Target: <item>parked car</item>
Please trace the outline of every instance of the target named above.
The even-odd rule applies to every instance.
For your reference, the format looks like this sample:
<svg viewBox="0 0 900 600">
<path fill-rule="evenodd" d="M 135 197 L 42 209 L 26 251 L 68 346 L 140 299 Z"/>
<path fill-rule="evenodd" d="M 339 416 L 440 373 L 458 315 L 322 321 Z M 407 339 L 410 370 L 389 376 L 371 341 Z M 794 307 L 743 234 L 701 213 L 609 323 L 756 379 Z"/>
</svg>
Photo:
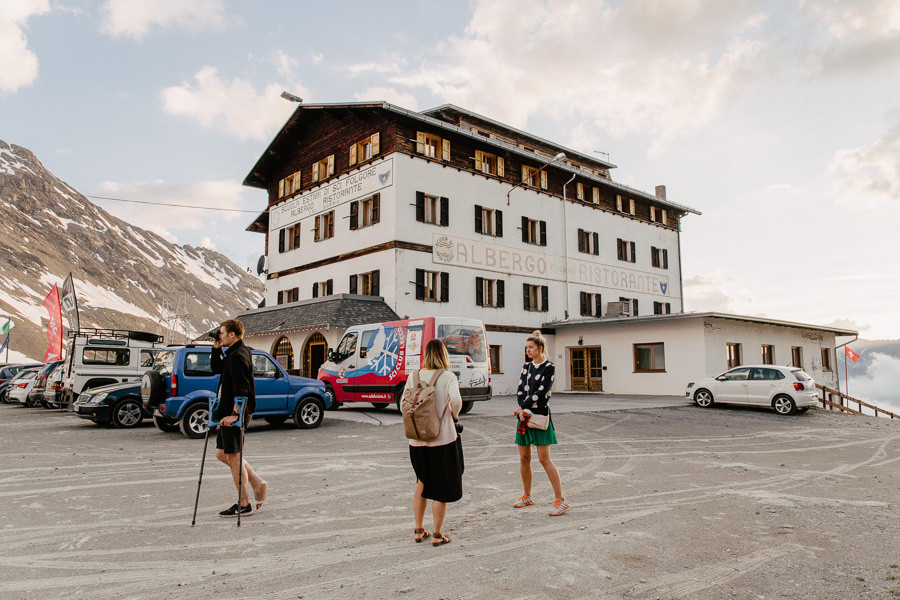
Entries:
<svg viewBox="0 0 900 600">
<path fill-rule="evenodd" d="M 138 427 L 145 418 L 152 418 L 152 414 L 143 407 L 140 382 L 121 382 L 87 390 L 79 395 L 74 404 L 74 411 L 77 416 L 87 419 L 99 424 L 111 424 L 118 428 L 131 428 Z"/>
<path fill-rule="evenodd" d="M 809 408 L 818 404 L 817 393 L 814 380 L 800 368 L 769 365 L 747 365 L 733 368 L 713 378 L 704 378 L 688 384 L 685 394 L 686 398 L 692 398 L 698 406 L 707 408 L 716 403 L 738 404 L 760 406 L 770 406 L 780 415 L 790 415 L 797 411 L 804 412 Z"/>
<path fill-rule="evenodd" d="M 17 363 L 5 363 L 0 366 L 0 402 L 7 402 L 8 387 L 10 380 L 16 376 L 20 371 L 26 368 L 28 368 L 44 366 L 40 363 L 21 364 Z"/>
<path fill-rule="evenodd" d="M 35 368 L 29 369 L 21 369 L 9 382 L 8 391 L 8 402 L 24 404 L 27 402 L 28 395 L 36 380 L 39 369 Z"/>
<path fill-rule="evenodd" d="M 152 412 L 155 425 L 162 431 L 180 431 L 189 438 L 202 438 L 207 432 L 209 416 L 209 401 L 218 393 L 219 375 L 213 374 L 210 364 L 212 346 L 191 344 L 183 346 L 169 346 L 158 353 L 152 368 L 143 375 L 141 382 L 141 393 L 144 407 Z M 292 417 L 298 428 L 314 428 L 320 425 L 330 401 L 324 383 L 313 379 L 290 375 L 266 352 L 252 349 L 252 357 L 256 399 L 255 417 L 262 418 L 270 424 L 281 424 Z"/>
<path fill-rule="evenodd" d="M 29 393 L 25 404 L 30 407 L 34 407 L 39 406 L 43 395 L 44 388 L 46 385 L 49 374 L 64 361 L 60 360 L 48 363 L 39 371 L 34 385 Z"/>
<path fill-rule="evenodd" d="M 48 374 L 42 395 L 39 403 L 46 409 L 57 409 L 65 405 L 63 398 L 64 376 L 64 369 L 65 363 L 60 363 Z"/>
</svg>

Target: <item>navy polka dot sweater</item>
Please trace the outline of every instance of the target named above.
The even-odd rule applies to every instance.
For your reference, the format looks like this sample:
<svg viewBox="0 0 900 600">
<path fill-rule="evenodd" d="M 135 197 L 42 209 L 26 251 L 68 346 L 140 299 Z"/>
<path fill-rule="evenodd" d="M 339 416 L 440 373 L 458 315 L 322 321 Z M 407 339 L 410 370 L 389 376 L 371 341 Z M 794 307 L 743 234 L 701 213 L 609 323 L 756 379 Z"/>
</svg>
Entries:
<svg viewBox="0 0 900 600">
<path fill-rule="evenodd" d="M 537 365 L 532 362 L 524 363 L 520 378 L 517 394 L 517 402 L 521 408 L 529 409 L 538 414 L 547 414 L 548 404 L 552 393 L 551 389 L 555 378 L 555 366 L 549 359 Z"/>
</svg>

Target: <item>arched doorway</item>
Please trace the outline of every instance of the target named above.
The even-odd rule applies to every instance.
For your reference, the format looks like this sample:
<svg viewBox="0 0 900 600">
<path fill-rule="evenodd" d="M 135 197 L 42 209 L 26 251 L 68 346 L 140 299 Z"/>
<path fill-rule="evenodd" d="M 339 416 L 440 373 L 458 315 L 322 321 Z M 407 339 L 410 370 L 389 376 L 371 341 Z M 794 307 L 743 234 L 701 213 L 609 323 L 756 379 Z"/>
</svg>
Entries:
<svg viewBox="0 0 900 600">
<path fill-rule="evenodd" d="M 293 362 L 294 357 L 292 345 L 286 336 L 282 336 L 277 340 L 273 346 L 272 354 L 283 368 L 290 372 L 294 369 Z"/>
<path fill-rule="evenodd" d="M 303 376 L 311 378 L 316 378 L 320 367 L 326 360 L 327 346 L 327 342 L 324 336 L 320 333 L 316 332 L 309 337 L 305 344 L 303 354 Z"/>
</svg>

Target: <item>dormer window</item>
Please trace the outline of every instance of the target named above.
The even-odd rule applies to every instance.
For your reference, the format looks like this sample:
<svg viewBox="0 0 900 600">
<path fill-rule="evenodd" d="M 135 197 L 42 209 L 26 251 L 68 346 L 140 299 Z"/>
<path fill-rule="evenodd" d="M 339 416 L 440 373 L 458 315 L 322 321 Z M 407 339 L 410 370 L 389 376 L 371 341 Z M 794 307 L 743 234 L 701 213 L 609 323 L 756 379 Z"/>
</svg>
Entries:
<svg viewBox="0 0 900 600">
<path fill-rule="evenodd" d="M 495 155 L 477 150 L 475 152 L 475 167 L 477 171 L 488 174 L 500 176 L 504 176 L 504 159 Z"/>
<path fill-rule="evenodd" d="M 417 133 L 416 146 L 417 152 L 430 158 L 447 161 L 450 161 L 450 142 L 435 135 L 421 131 Z"/>
</svg>

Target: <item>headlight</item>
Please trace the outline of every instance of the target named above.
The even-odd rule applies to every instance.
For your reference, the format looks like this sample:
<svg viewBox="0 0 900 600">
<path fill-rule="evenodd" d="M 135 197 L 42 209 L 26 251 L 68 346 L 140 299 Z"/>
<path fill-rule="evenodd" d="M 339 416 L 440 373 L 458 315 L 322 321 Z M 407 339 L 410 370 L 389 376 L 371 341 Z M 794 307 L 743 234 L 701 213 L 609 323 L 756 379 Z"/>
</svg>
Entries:
<svg viewBox="0 0 900 600">
<path fill-rule="evenodd" d="M 91 397 L 90 400 L 86 403 L 93 404 L 98 404 L 102 401 L 106 399 L 107 395 L 107 393 L 101 393 Z"/>
</svg>

